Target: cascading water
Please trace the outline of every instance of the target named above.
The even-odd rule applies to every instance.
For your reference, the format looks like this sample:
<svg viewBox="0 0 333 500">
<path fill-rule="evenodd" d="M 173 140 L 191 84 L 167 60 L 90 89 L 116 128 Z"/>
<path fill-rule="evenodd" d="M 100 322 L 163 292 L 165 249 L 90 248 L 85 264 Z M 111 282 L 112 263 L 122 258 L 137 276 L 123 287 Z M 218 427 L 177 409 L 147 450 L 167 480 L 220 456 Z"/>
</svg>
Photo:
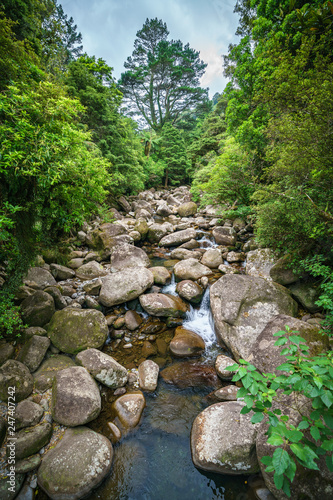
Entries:
<svg viewBox="0 0 333 500">
<path fill-rule="evenodd" d="M 207 351 L 216 343 L 216 339 L 213 320 L 210 308 L 210 302 L 209 287 L 207 287 L 203 297 L 199 308 L 190 307 L 190 311 L 187 312 L 185 319 L 183 323 L 183 327 L 196 333 L 202 337 L 205 342 Z"/>
<path fill-rule="evenodd" d="M 174 274 L 172 272 L 171 282 L 167 285 L 166 285 L 162 288 L 161 293 L 165 294 L 176 295 L 174 296 L 178 295 L 176 292 L 176 283 Z"/>
<path fill-rule="evenodd" d="M 197 240 L 197 241 L 200 245 L 201 248 L 214 248 L 218 246 L 216 242 L 211 240 L 208 235 L 204 235 L 202 238 Z"/>
</svg>

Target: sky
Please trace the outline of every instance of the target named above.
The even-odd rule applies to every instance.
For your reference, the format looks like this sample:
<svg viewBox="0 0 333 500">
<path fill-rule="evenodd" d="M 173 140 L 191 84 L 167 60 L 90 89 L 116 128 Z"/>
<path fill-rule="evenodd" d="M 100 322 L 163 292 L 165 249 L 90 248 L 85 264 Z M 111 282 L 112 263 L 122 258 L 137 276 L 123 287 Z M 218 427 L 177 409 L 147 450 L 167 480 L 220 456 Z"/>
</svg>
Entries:
<svg viewBox="0 0 333 500">
<path fill-rule="evenodd" d="M 180 40 L 184 43 L 189 43 L 190 47 L 200 52 L 200 57 L 208 64 L 205 74 L 201 80 L 201 84 L 204 88 L 209 87 L 209 94 L 211 98 L 216 92 L 221 93 L 228 81 L 223 75 L 223 62 L 222 55 L 227 54 L 229 44 L 237 42 L 235 34 L 238 23 L 238 16 L 233 11 L 236 0 L 63 0 L 59 0 L 68 17 L 72 16 L 77 27 L 77 31 L 82 33 L 84 50 L 89 55 L 103 58 L 109 66 L 114 68 L 113 75 L 117 80 L 124 70 L 123 64 L 133 51 L 137 31 L 141 29 L 146 19 L 158 18 L 167 24 L 170 39 Z"/>
</svg>

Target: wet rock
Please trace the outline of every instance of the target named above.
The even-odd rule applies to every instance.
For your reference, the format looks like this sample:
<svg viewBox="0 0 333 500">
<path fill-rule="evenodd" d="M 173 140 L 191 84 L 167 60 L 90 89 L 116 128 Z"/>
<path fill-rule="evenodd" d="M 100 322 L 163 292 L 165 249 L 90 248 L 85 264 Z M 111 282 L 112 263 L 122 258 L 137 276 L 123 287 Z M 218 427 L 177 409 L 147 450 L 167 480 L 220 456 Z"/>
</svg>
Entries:
<svg viewBox="0 0 333 500">
<path fill-rule="evenodd" d="M 19 354 L 17 359 L 26 365 L 31 372 L 35 372 L 42 362 L 45 355 L 50 345 L 50 339 L 46 337 L 42 336 L 32 336 L 26 343 L 22 348 Z"/>
<path fill-rule="evenodd" d="M 203 470 L 232 475 L 247 474 L 255 473 L 259 471 L 259 464 L 256 456 L 255 443 L 258 425 L 251 424 L 251 414 L 241 415 L 240 411 L 244 405 L 239 402 L 225 402 L 211 405 L 198 415 L 193 424 L 191 434 L 191 442 L 192 458 L 195 466 Z"/>
<path fill-rule="evenodd" d="M 83 265 L 84 264 L 84 260 L 85 259 L 81 258 L 76 257 L 78 258 L 73 258 L 68 261 L 68 266 L 72 269 L 77 269 Z"/>
<path fill-rule="evenodd" d="M 90 280 L 94 278 L 100 277 L 105 275 L 109 273 L 104 269 L 102 265 L 95 261 L 91 261 L 79 267 L 76 271 L 76 276 L 81 279 L 84 280 Z"/>
<path fill-rule="evenodd" d="M 83 289 L 87 294 L 95 296 L 96 295 L 98 295 L 102 285 L 102 281 L 100 278 L 96 278 L 96 279 L 84 284 Z"/>
<path fill-rule="evenodd" d="M 160 374 L 165 382 L 181 388 L 192 387 L 204 387 L 209 386 L 216 387 L 220 387 L 220 382 L 214 368 L 209 366 L 198 363 L 184 362 L 178 362 L 162 370 Z"/>
<path fill-rule="evenodd" d="M 70 357 L 63 355 L 54 355 L 42 363 L 39 369 L 33 375 L 34 379 L 34 383 L 37 390 L 44 392 L 52 386 L 53 379 L 57 371 L 62 370 L 71 366 L 76 366 L 74 361 Z"/>
<path fill-rule="evenodd" d="M 19 402 L 15 410 L 15 427 L 17 431 L 25 427 L 32 426 L 36 425 L 41 419 L 44 413 L 43 409 L 40 405 L 29 400 L 24 400 Z"/>
<path fill-rule="evenodd" d="M 240 388 L 234 385 L 229 385 L 217 390 L 213 393 L 215 398 L 219 400 L 220 401 L 237 401 L 237 394 Z"/>
<path fill-rule="evenodd" d="M 196 249 L 200 247 L 200 246 L 199 242 L 194 239 L 192 239 L 187 242 L 186 242 L 179 246 L 179 248 L 184 248 L 190 250 Z"/>
<path fill-rule="evenodd" d="M 53 297 L 56 309 L 62 309 L 66 307 L 67 303 L 60 291 L 57 287 L 47 287 L 43 290 Z"/>
<path fill-rule="evenodd" d="M 165 267 L 161 266 L 157 266 L 155 267 L 148 268 L 152 273 L 154 277 L 154 283 L 158 285 L 165 285 L 167 281 L 171 278 L 171 274 Z"/>
<path fill-rule="evenodd" d="M 134 228 L 133 226 L 133 230 L 139 232 L 142 239 L 145 239 L 148 233 L 149 229 L 147 222 L 144 218 L 138 218 L 136 222 Z"/>
<path fill-rule="evenodd" d="M 202 264 L 212 269 L 217 269 L 223 262 L 221 251 L 218 249 L 208 249 L 203 255 L 201 261 Z"/>
<path fill-rule="evenodd" d="M 283 363 L 286 362 L 286 358 L 280 354 L 283 347 L 279 347 L 274 345 L 278 338 L 273 336 L 276 332 L 283 330 L 288 326 L 299 335 L 305 339 L 309 348 L 309 355 L 314 356 L 319 354 L 329 348 L 329 342 L 328 337 L 324 336 L 320 333 L 319 327 L 286 315 L 278 315 L 269 322 L 257 338 L 249 355 L 247 360 L 263 373 L 272 373 L 283 374 L 276 368 Z"/>
<path fill-rule="evenodd" d="M 114 359 L 110 356 L 96 349 L 88 349 L 81 352 L 75 358 L 77 363 L 87 369 L 94 378 L 98 381 L 110 388 L 116 389 L 125 385 L 128 379 L 127 370 Z"/>
<path fill-rule="evenodd" d="M 287 289 L 275 283 L 271 283 L 264 279 L 245 275 L 225 275 L 212 285 L 210 291 L 210 302 L 218 340 L 225 344 L 232 352 L 236 360 L 241 358 L 246 359 L 251 352 L 256 340 L 268 322 L 278 314 L 297 315 L 297 305 L 290 295 Z"/>
<path fill-rule="evenodd" d="M 147 322 L 142 326 L 140 330 L 140 334 L 150 335 L 152 334 L 159 333 L 165 330 L 165 326 L 163 322 L 160 320 L 156 318 L 149 318 Z"/>
<path fill-rule="evenodd" d="M 164 236 L 159 242 L 159 246 L 163 246 L 168 247 L 173 246 L 177 246 L 181 245 L 181 244 L 196 238 L 196 233 L 194 229 L 185 229 L 187 230 L 178 231 L 174 233 Z"/>
<path fill-rule="evenodd" d="M 167 217 L 173 213 L 173 211 L 165 202 L 160 204 L 156 211 L 156 214 L 162 217 Z"/>
<path fill-rule="evenodd" d="M 204 265 L 199 263 L 196 259 L 190 258 L 177 263 L 174 268 L 174 273 L 177 281 L 186 280 L 197 280 L 202 277 L 211 275 L 212 273 L 211 269 Z"/>
<path fill-rule="evenodd" d="M 157 349 L 152 343 L 147 340 L 146 339 L 143 343 L 142 347 L 142 351 L 141 353 L 143 358 L 148 358 L 149 356 L 153 356 L 157 354 Z"/>
<path fill-rule="evenodd" d="M 182 217 L 188 217 L 195 214 L 197 211 L 197 207 L 196 203 L 192 202 L 186 202 L 188 203 L 184 203 L 177 207 L 177 211 L 181 218 Z"/>
<path fill-rule="evenodd" d="M 183 248 L 176 248 L 176 249 L 172 251 L 170 255 L 172 259 L 182 260 L 190 258 L 194 258 L 198 260 L 201 258 L 201 253 L 197 251 L 193 251 Z"/>
<path fill-rule="evenodd" d="M 190 280 L 184 280 L 177 283 L 176 290 L 180 297 L 194 304 L 198 304 L 201 300 L 204 292 L 203 288 L 196 283 Z"/>
<path fill-rule="evenodd" d="M 153 285 L 154 279 L 152 272 L 142 266 L 138 268 L 133 268 L 115 273 L 105 278 L 100 292 L 99 301 L 102 305 L 109 307 L 127 302 L 140 296 L 142 293 Z"/>
<path fill-rule="evenodd" d="M 141 248 L 126 244 L 122 244 L 115 247 L 112 252 L 111 257 L 111 264 L 112 270 L 121 271 L 128 268 L 149 267 L 150 263 L 148 256 Z"/>
<path fill-rule="evenodd" d="M 154 391 L 157 387 L 159 371 L 159 367 L 154 361 L 150 360 L 146 360 L 140 364 L 138 368 L 139 384 L 141 390 L 146 391 Z"/>
<path fill-rule="evenodd" d="M 27 275 L 25 279 L 28 281 L 35 282 L 41 290 L 49 286 L 54 286 L 56 285 L 56 281 L 55 279 L 50 272 L 40 267 L 34 267 L 29 269 Z"/>
<path fill-rule="evenodd" d="M 87 348 L 101 348 L 104 344 L 108 335 L 108 329 L 105 317 L 100 311 L 90 309 L 82 310 L 78 310 L 71 308 L 67 308 L 55 313 L 49 325 L 48 331 L 48 335 L 54 345 L 61 351 L 70 354 L 75 354 Z"/>
<path fill-rule="evenodd" d="M 85 303 L 84 301 L 85 306 L 89 309 L 93 309 L 95 310 L 102 311 L 102 306 L 92 297 L 87 295 L 85 298 Z"/>
<path fill-rule="evenodd" d="M 108 422 L 107 425 L 109 433 L 108 436 L 112 444 L 115 444 L 121 440 L 122 434 L 119 428 L 112 422 Z"/>
<path fill-rule="evenodd" d="M 286 255 L 281 258 L 277 260 L 270 270 L 270 276 L 273 281 L 285 286 L 286 285 L 290 285 L 298 280 L 298 276 L 293 272 L 291 263 L 292 259 L 290 255 Z"/>
<path fill-rule="evenodd" d="M 120 397 L 113 403 L 112 407 L 114 411 L 116 416 L 119 420 L 122 425 L 125 429 L 131 429 L 135 427 L 139 424 L 140 419 L 145 406 L 145 399 L 143 393 L 138 391 L 138 392 L 126 394 Z"/>
<path fill-rule="evenodd" d="M 51 264 L 50 267 L 51 272 L 55 279 L 59 281 L 64 280 L 70 279 L 75 277 L 75 272 L 71 269 L 67 267 L 61 265 L 55 264 Z"/>
<path fill-rule="evenodd" d="M 153 243 L 157 243 L 164 237 L 170 233 L 172 233 L 174 229 L 172 225 L 168 223 L 158 224 L 159 223 L 155 223 L 149 226 L 148 236 L 147 237 L 149 242 Z"/>
<path fill-rule="evenodd" d="M 319 295 L 319 290 L 318 283 L 315 287 L 313 282 L 309 281 L 298 281 L 290 286 L 289 289 L 291 291 L 292 295 L 305 309 L 311 313 L 314 313 L 320 310 L 320 307 L 315 303 L 318 299 Z"/>
<path fill-rule="evenodd" d="M 18 460 L 15 465 L 15 469 L 16 473 L 24 474 L 38 468 L 41 462 L 41 458 L 39 454 L 35 455 L 33 455 L 21 460 Z M 22 496 L 22 500 L 26 500 L 26 498 Z M 22 493 L 23 488 L 20 493 L 20 496 Z M 30 497 L 33 499 L 34 497 L 35 496 Z"/>
<path fill-rule="evenodd" d="M 109 440 L 105 437 L 86 427 L 78 427 L 80 428 L 66 430 L 62 440 L 58 442 L 54 449 L 50 450 L 44 458 L 38 472 L 38 484 L 47 494 L 53 500 L 77 500 L 89 494 L 94 488 L 98 486 L 107 475 L 111 468 L 113 453 L 112 446 Z"/>
<path fill-rule="evenodd" d="M 54 300 L 48 293 L 38 290 L 32 295 L 27 298 L 21 303 L 21 307 L 22 317 L 23 321 L 30 326 L 44 326 L 49 322 L 55 311 L 55 307 Z"/>
<path fill-rule="evenodd" d="M 226 262 L 232 263 L 245 261 L 246 258 L 244 253 L 243 252 L 239 252 L 231 251 L 233 252 L 228 252 L 226 260 L 228 261 Z"/>
<path fill-rule="evenodd" d="M 12 500 L 17 497 L 18 494 L 21 488 L 24 481 L 25 476 L 24 474 L 20 474 L 18 473 L 13 477 L 12 484 L 10 484 L 11 490 L 9 490 L 8 485 L 9 487 L 8 478 L 9 477 L 4 477 L 0 478 L 0 496 L 1 500 Z"/>
<path fill-rule="evenodd" d="M 229 357 L 224 355 L 218 355 L 215 362 L 215 368 L 218 375 L 222 380 L 231 380 L 236 372 L 237 371 L 231 371 L 225 369 L 230 366 L 231 366 L 236 363 L 237 364 L 236 362 Z"/>
<path fill-rule="evenodd" d="M 170 344 L 170 350 L 173 355 L 174 356 L 179 358 L 200 356 L 205 348 L 205 343 L 201 336 L 193 332 L 182 327 L 177 327 L 175 331 L 175 335 Z"/>
<path fill-rule="evenodd" d="M 13 345 L 8 343 L 3 340 L 1 340 L 0 343 L 0 366 L 9 359 L 12 358 L 14 353 L 15 349 Z"/>
<path fill-rule="evenodd" d="M 270 271 L 274 265 L 276 261 L 276 259 L 272 250 L 268 248 L 260 249 L 262 248 L 247 252 L 246 270 L 246 274 L 252 276 L 264 278 L 269 281 L 273 281 L 270 275 Z"/>
<path fill-rule="evenodd" d="M 72 427 L 83 425 L 95 419 L 99 414 L 101 410 L 101 402 L 100 393 L 97 384 L 85 368 L 77 366 L 67 368 L 60 371 L 56 372 L 53 382 L 52 389 L 52 416 L 55 421 L 65 426 Z"/>
<path fill-rule="evenodd" d="M 8 401 L 9 387 L 15 387 L 15 403 L 27 398 L 31 394 L 33 387 L 33 379 L 27 367 L 22 363 L 18 361 L 14 360 L 7 360 L 0 368 L 0 399 L 4 401 Z"/>
<path fill-rule="evenodd" d="M 127 311 L 124 318 L 126 327 L 128 330 L 133 331 L 140 327 L 143 321 L 142 317 L 135 311 L 128 310 L 130 311 Z"/>
<path fill-rule="evenodd" d="M 219 245 L 234 246 L 236 242 L 236 234 L 235 230 L 231 227 L 223 226 L 218 226 L 213 229 L 213 236 L 217 244 Z"/>
<path fill-rule="evenodd" d="M 187 307 L 185 303 L 178 297 L 167 294 L 155 293 L 149 294 L 141 295 L 139 300 L 141 305 L 145 311 L 149 314 L 153 316 L 164 317 L 184 317 L 187 311 Z"/>
<path fill-rule="evenodd" d="M 223 274 L 239 274 L 239 271 L 233 267 L 229 265 L 223 264 L 221 264 L 218 268 L 219 271 Z"/>
<path fill-rule="evenodd" d="M 15 455 L 17 460 L 23 459 L 32 455 L 36 453 L 50 441 L 52 434 L 52 428 L 51 424 L 47 423 L 43 423 L 32 427 L 24 428 L 15 434 Z"/>
</svg>

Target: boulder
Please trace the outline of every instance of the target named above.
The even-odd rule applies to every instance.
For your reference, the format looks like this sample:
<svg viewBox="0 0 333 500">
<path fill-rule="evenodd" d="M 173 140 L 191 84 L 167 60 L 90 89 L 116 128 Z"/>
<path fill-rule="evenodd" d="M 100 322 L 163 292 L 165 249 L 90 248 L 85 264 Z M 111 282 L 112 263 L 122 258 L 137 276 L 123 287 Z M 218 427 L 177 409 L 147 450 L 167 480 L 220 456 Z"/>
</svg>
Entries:
<svg viewBox="0 0 333 500">
<path fill-rule="evenodd" d="M 39 290 L 32 295 L 28 297 L 21 303 L 21 307 L 22 317 L 23 321 L 30 326 L 43 326 L 49 322 L 53 315 L 55 311 L 55 306 L 53 297 L 47 293 Z"/>
<path fill-rule="evenodd" d="M 210 302 L 218 340 L 230 349 L 236 360 L 241 358 L 246 359 L 251 352 L 256 340 L 268 322 L 278 314 L 286 314 L 290 316 L 295 316 L 297 312 L 297 305 L 287 289 L 278 284 L 269 282 L 263 278 L 241 275 L 225 275 L 212 285 L 210 291 Z"/>
<path fill-rule="evenodd" d="M 137 329 L 142 324 L 143 320 L 141 316 L 136 311 L 128 310 L 125 314 L 125 318 L 124 316 L 126 328 L 131 331 L 133 331 Z"/>
<path fill-rule="evenodd" d="M 14 354 L 15 349 L 13 345 L 9 343 L 5 342 L 2 338 L 2 340 L 0 340 L 0 366 L 7 360 L 12 358 Z"/>
<path fill-rule="evenodd" d="M 197 211 L 197 207 L 196 203 L 192 202 L 186 202 L 188 203 L 184 203 L 177 207 L 177 211 L 181 218 L 182 217 L 188 217 L 195 214 Z"/>
<path fill-rule="evenodd" d="M 68 266 L 72 269 L 77 269 L 83 265 L 84 263 L 84 259 L 82 258 L 73 258 L 68 261 Z"/>
<path fill-rule="evenodd" d="M 162 202 L 158 207 L 156 211 L 156 214 L 162 217 L 167 217 L 173 213 L 173 210 L 165 203 L 167 202 Z"/>
<path fill-rule="evenodd" d="M 204 364 L 189 362 L 189 361 L 174 363 L 161 371 L 161 376 L 166 383 L 174 385 L 181 388 L 196 387 L 219 387 L 221 384 L 214 368 Z"/>
<path fill-rule="evenodd" d="M 289 288 L 295 300 L 301 304 L 305 309 L 311 313 L 317 312 L 321 309 L 316 303 L 319 297 L 319 286 L 314 284 L 311 280 L 307 281 L 299 281 L 291 285 Z"/>
<path fill-rule="evenodd" d="M 29 327 L 24 330 L 24 340 L 25 342 L 29 340 L 32 336 L 47 336 L 47 332 L 44 328 L 40 327 Z"/>
<path fill-rule="evenodd" d="M 51 357 L 44 361 L 38 370 L 33 374 L 34 380 L 34 385 L 38 391 L 43 392 L 52 387 L 52 383 L 56 372 L 72 366 L 76 366 L 75 362 L 68 356 L 58 354 Z"/>
<path fill-rule="evenodd" d="M 234 385 L 229 385 L 215 391 L 214 390 L 213 396 L 220 401 L 237 401 L 238 398 L 237 395 L 240 388 Z"/>
<path fill-rule="evenodd" d="M 141 236 L 142 239 L 145 239 L 148 233 L 149 229 L 147 222 L 144 218 L 138 218 L 133 228 L 133 230 L 139 232 Z"/>
<path fill-rule="evenodd" d="M 55 279 L 49 271 L 40 267 L 34 267 L 29 269 L 27 274 L 25 278 L 26 281 L 35 282 L 38 286 L 39 288 L 43 289 L 47 287 L 48 286 L 52 286 L 56 285 L 56 281 Z"/>
<path fill-rule="evenodd" d="M 161 285 L 165 285 L 167 281 L 171 278 L 171 274 L 165 267 L 161 266 L 157 266 L 155 267 L 148 268 L 152 273 L 154 277 L 154 284 Z"/>
<path fill-rule="evenodd" d="M 148 256 L 145 251 L 138 247 L 131 245 L 127 244 L 123 244 L 117 246 L 113 248 L 111 255 L 111 264 L 112 270 L 116 272 L 124 270 L 128 268 L 149 267 L 150 265 L 150 261 Z"/>
<path fill-rule="evenodd" d="M 28 457 L 36 453 L 50 441 L 52 434 L 52 425 L 49 423 L 42 423 L 33 427 L 25 428 L 15 433 L 15 456 L 17 460 L 23 459 Z"/>
<path fill-rule="evenodd" d="M 217 356 L 215 363 L 215 368 L 218 375 L 222 380 L 231 380 L 236 372 L 237 371 L 232 371 L 226 370 L 226 368 L 235 364 L 235 361 L 233 360 L 228 356 L 222 355 L 222 354 Z"/>
<path fill-rule="evenodd" d="M 273 252 L 270 248 L 260 248 L 255 250 L 247 252 L 246 269 L 246 274 L 252 276 L 264 278 L 269 281 L 273 281 L 269 273 L 276 262 L 276 258 Z"/>
<path fill-rule="evenodd" d="M 38 468 L 41 462 L 41 458 L 39 454 L 36 454 L 21 460 L 18 460 L 15 465 L 15 469 L 16 473 L 25 473 L 29 472 Z M 27 496 L 23 495 L 24 490 L 24 486 L 20 492 L 19 496 L 16 497 L 17 500 L 34 500 L 34 492 L 32 489 L 30 496 Z M 27 486 L 27 483 L 24 485 Z"/>
<path fill-rule="evenodd" d="M 202 287 L 196 283 L 190 280 L 184 280 L 177 283 L 176 290 L 180 297 L 194 304 L 197 304 L 201 301 L 204 291 Z"/>
<path fill-rule="evenodd" d="M 240 274 L 239 271 L 230 265 L 225 264 L 221 264 L 218 268 L 219 271 L 223 274 Z"/>
<path fill-rule="evenodd" d="M 99 301 L 102 305 L 109 307 L 119 304 L 121 304 L 137 298 L 146 290 L 152 286 L 154 282 L 154 278 L 152 272 L 142 266 L 138 268 L 132 268 L 112 274 L 104 279 L 100 292 Z"/>
<path fill-rule="evenodd" d="M 114 389 L 124 386 L 128 379 L 127 370 L 114 359 L 110 356 L 96 349 L 88 349 L 81 352 L 75 358 L 77 363 L 87 369 L 94 378 L 108 387 Z"/>
<path fill-rule="evenodd" d="M 235 230 L 231 227 L 225 226 L 218 226 L 213 229 L 213 236 L 215 240 L 218 245 L 233 246 L 235 245 L 236 241 L 236 234 Z"/>
<path fill-rule="evenodd" d="M 246 258 L 244 253 L 243 252 L 239 252 L 231 251 L 233 252 L 228 252 L 226 259 L 228 263 L 242 262 L 245 261 Z"/>
<path fill-rule="evenodd" d="M 44 291 L 53 297 L 54 302 L 56 310 L 57 309 L 62 309 L 66 307 L 67 305 L 66 301 L 62 295 L 58 287 L 52 286 L 54 287 L 45 287 Z"/>
<path fill-rule="evenodd" d="M 201 258 L 201 253 L 197 251 L 193 251 L 183 248 L 177 248 L 172 251 L 170 255 L 171 259 L 184 260 L 190 258 L 194 258 L 198 260 Z"/>
<path fill-rule="evenodd" d="M 19 354 L 17 359 L 26 365 L 31 372 L 35 372 L 42 362 L 45 355 L 50 345 L 50 339 L 46 337 L 42 336 L 36 336 L 34 335 L 28 340 L 22 348 Z"/>
<path fill-rule="evenodd" d="M 151 360 L 145 360 L 140 364 L 138 368 L 139 384 L 140 389 L 144 391 L 155 391 L 158 382 L 159 368 L 158 364 Z"/>
<path fill-rule="evenodd" d="M 22 486 L 25 476 L 24 474 L 16 473 L 13 478 L 10 485 L 11 489 L 10 491 L 9 488 L 8 478 L 4 473 L 0 479 L 0 496 L 1 500 L 12 500 L 18 497 L 18 494 Z"/>
<path fill-rule="evenodd" d="M 46 454 L 38 471 L 38 484 L 52 500 L 77 500 L 87 495 L 102 482 L 109 472 L 111 468 L 113 453 L 112 446 L 109 440 L 105 437 L 86 427 L 79 427 L 74 429 L 67 429 L 61 441 L 58 442 L 55 447 Z"/>
<path fill-rule="evenodd" d="M 177 327 L 175 331 L 175 335 L 171 342 L 169 346 L 171 352 L 173 356 L 179 358 L 200 356 L 205 349 L 205 343 L 201 336 L 196 333 L 186 329 L 182 327 Z"/>
<path fill-rule="evenodd" d="M 298 280 L 298 276 L 293 272 L 291 263 L 292 259 L 289 254 L 284 256 L 277 260 L 270 270 L 270 276 L 273 281 L 285 286 L 293 283 Z"/>
<path fill-rule="evenodd" d="M 289 326 L 293 331 L 297 331 L 297 334 L 304 338 L 309 348 L 309 355 L 314 356 L 329 349 L 329 342 L 328 337 L 324 336 L 320 333 L 320 329 L 316 326 L 289 316 L 280 314 L 271 319 L 257 338 L 247 359 L 252 364 L 259 370 L 264 373 L 276 373 L 281 376 L 281 372 L 276 370 L 278 366 L 286 362 L 286 358 L 280 354 L 283 347 L 279 347 L 274 345 L 277 339 L 273 334 L 285 329 L 285 326 Z"/>
<path fill-rule="evenodd" d="M 149 226 L 148 237 L 147 237 L 149 242 L 153 243 L 157 243 L 164 237 L 170 233 L 174 231 L 172 224 L 166 222 L 162 224 L 156 223 L 155 223 Z"/>
<path fill-rule="evenodd" d="M 140 296 L 140 303 L 144 310 L 149 314 L 153 316 L 164 317 L 184 317 L 187 311 L 187 307 L 185 303 L 178 297 L 167 294 L 155 293 L 151 293 Z"/>
<path fill-rule="evenodd" d="M 163 246 L 167 247 L 174 246 L 178 246 L 186 242 L 196 238 L 196 233 L 194 229 L 186 229 L 181 231 L 177 231 L 171 234 L 169 234 L 163 237 L 159 242 L 159 246 Z"/>
<path fill-rule="evenodd" d="M 128 393 L 124 395 L 119 397 L 112 405 L 113 410 L 117 418 L 125 429 L 131 429 L 135 427 L 139 424 L 142 413 L 146 404 L 144 395 L 139 391 L 132 393 Z"/>
<path fill-rule="evenodd" d="M 56 280 L 60 281 L 70 279 L 75 277 L 75 272 L 71 269 L 67 267 L 53 263 L 53 264 L 50 265 L 50 269 L 52 274 Z"/>
<path fill-rule="evenodd" d="M 198 262 L 196 259 L 191 258 L 179 262 L 175 265 L 174 270 L 175 277 L 177 281 L 186 280 L 197 280 L 202 277 L 211 275 L 212 273 L 211 269 Z"/>
<path fill-rule="evenodd" d="M 103 276 L 104 276 L 109 273 L 108 272 L 101 264 L 96 261 L 91 261 L 79 267 L 76 271 L 76 276 L 81 279 L 84 280 L 89 280 Z"/>
<path fill-rule="evenodd" d="M 67 308 L 55 313 L 49 325 L 48 332 L 48 336 L 53 344 L 61 351 L 70 354 L 75 354 L 87 348 L 101 348 L 104 344 L 108 335 L 108 328 L 106 320 L 102 312 L 90 309 L 81 310 L 72 308 Z"/>
<path fill-rule="evenodd" d="M 212 269 L 217 269 L 223 262 L 221 251 L 218 249 L 208 249 L 203 255 L 201 261 L 202 264 Z"/>
<path fill-rule="evenodd" d="M 36 425 L 40 421 L 42 417 L 44 412 L 42 407 L 36 403 L 27 399 L 18 403 L 15 410 L 15 427 L 17 431 L 25 427 L 32 426 Z"/>
<path fill-rule="evenodd" d="M 100 278 L 96 278 L 88 282 L 86 282 L 83 286 L 83 290 L 89 295 L 95 296 L 98 295 L 102 285 L 102 281 Z"/>
<path fill-rule="evenodd" d="M 53 419 L 57 422 L 68 427 L 73 427 L 85 424 L 95 419 L 99 414 L 101 410 L 101 399 L 99 390 L 97 384 L 85 368 L 78 366 L 67 368 L 57 372 L 54 377 L 52 387 L 52 401 L 51 410 Z"/>
<path fill-rule="evenodd" d="M 127 212 L 127 213 L 131 211 L 131 206 L 124 196 L 121 196 L 117 201 L 118 203 L 125 212 Z"/>
<path fill-rule="evenodd" d="M 27 367 L 21 362 L 14 360 L 7 360 L 0 368 L 0 400 L 8 402 L 9 388 L 15 388 L 13 394 L 16 403 L 17 403 L 26 398 L 31 394 L 33 387 L 33 379 Z"/>
<path fill-rule="evenodd" d="M 251 422 L 251 414 L 241 415 L 240 411 L 245 404 L 232 401 L 213 404 L 200 413 L 196 418 L 193 424 L 191 434 L 191 442 L 192 458 L 195 466 L 201 469 L 208 471 L 231 475 L 248 474 L 253 474 L 259 472 L 259 466 L 255 447 L 258 424 L 254 425 Z"/>
</svg>

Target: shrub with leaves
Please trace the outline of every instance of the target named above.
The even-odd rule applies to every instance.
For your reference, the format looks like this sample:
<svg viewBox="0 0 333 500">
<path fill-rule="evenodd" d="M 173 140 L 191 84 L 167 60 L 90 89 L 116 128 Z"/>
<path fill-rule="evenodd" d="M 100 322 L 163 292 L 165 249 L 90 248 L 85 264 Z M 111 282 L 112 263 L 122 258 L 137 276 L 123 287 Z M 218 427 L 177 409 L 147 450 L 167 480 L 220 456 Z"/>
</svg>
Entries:
<svg viewBox="0 0 333 500">
<path fill-rule="evenodd" d="M 238 393 L 238 398 L 244 398 L 245 405 L 241 411 L 242 415 L 254 411 L 251 421 L 253 424 L 261 422 L 266 417 L 268 425 L 267 436 L 267 443 L 276 447 L 272 456 L 263 456 L 262 463 L 267 466 L 265 472 L 274 473 L 274 482 L 276 487 L 283 490 L 290 498 L 290 486 L 295 476 L 297 463 L 306 468 L 310 469 L 319 470 L 317 463 L 321 455 L 326 455 L 326 464 L 329 470 L 333 472 L 333 361 L 333 355 L 331 351 L 315 356 L 310 356 L 304 339 L 286 326 L 284 331 L 280 331 L 274 334 L 279 339 L 275 342 L 275 346 L 284 346 L 280 354 L 286 357 L 286 362 L 276 368 L 284 373 L 278 376 L 274 373 L 260 374 L 253 365 L 242 359 L 239 362 L 241 366 L 235 364 L 229 367 L 230 371 L 237 371 L 232 380 L 241 382 L 243 386 Z M 283 415 L 281 409 L 274 407 L 274 402 L 281 392 L 286 395 L 294 393 L 301 393 L 311 402 L 311 410 L 300 415 L 300 421 L 297 427 L 290 422 L 288 415 Z"/>
</svg>

